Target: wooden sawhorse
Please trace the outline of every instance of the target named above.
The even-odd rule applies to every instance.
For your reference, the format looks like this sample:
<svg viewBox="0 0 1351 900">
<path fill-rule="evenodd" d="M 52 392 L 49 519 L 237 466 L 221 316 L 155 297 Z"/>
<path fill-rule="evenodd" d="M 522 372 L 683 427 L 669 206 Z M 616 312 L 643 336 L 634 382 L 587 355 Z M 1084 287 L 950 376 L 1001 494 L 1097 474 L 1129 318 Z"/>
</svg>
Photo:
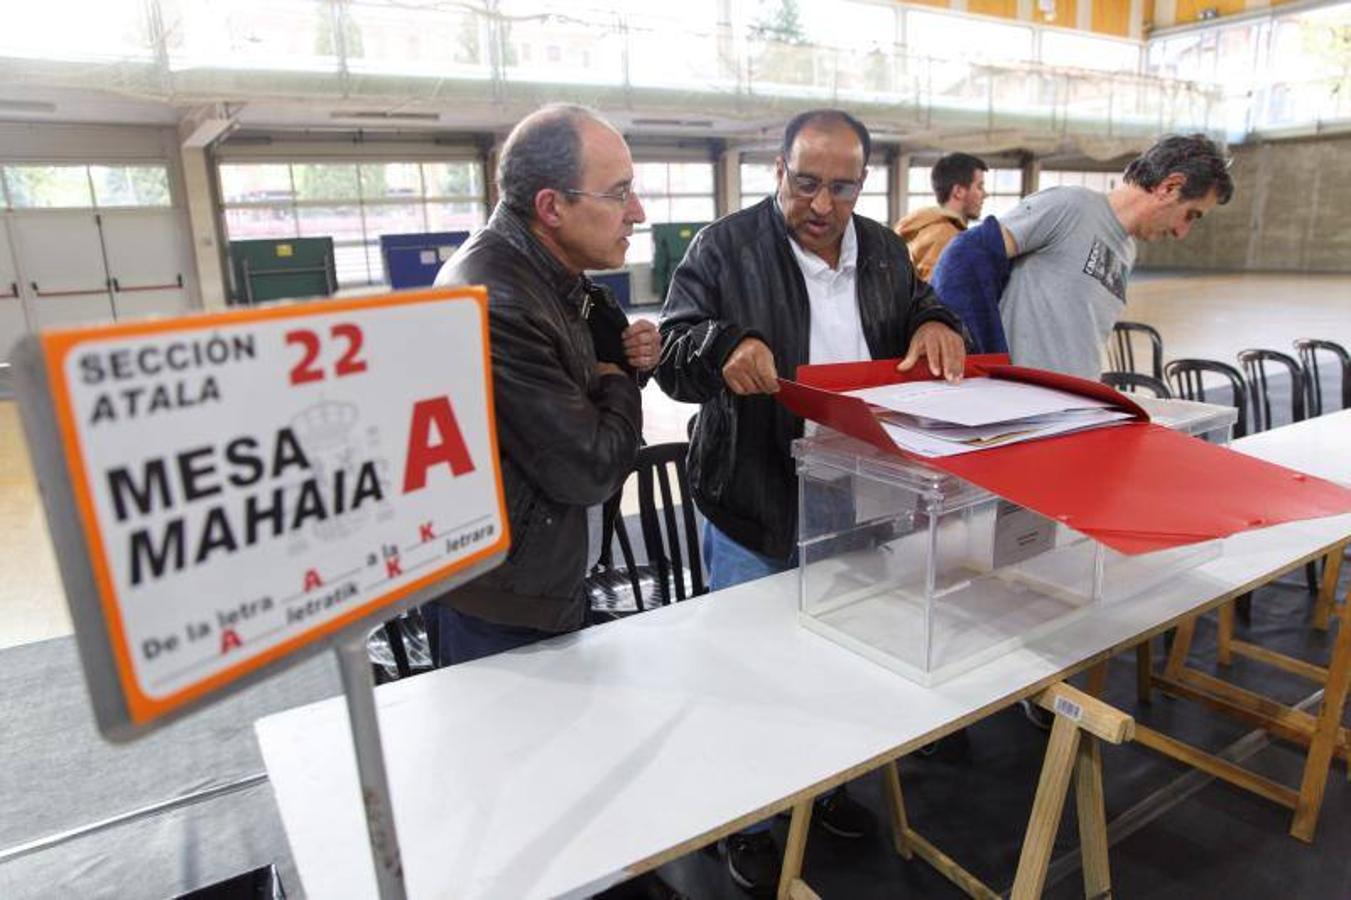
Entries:
<svg viewBox="0 0 1351 900">
<path fill-rule="evenodd" d="M 1119 744 L 1132 738 L 1136 724 L 1130 716 L 1063 682 L 1045 689 L 1034 701 L 1056 714 L 1018 865 L 1010 900 L 1036 900 L 1042 893 L 1055 838 L 1072 779 L 1074 783 L 1086 892 L 1091 899 L 1111 896 L 1105 812 L 1099 740 Z M 908 823 L 896 759 L 883 766 L 895 849 L 905 860 L 918 856 L 972 897 L 993 900 L 1000 896 L 919 834 Z M 813 800 L 808 798 L 794 805 L 778 892 L 778 900 L 820 900 L 801 875 Z"/>
</svg>

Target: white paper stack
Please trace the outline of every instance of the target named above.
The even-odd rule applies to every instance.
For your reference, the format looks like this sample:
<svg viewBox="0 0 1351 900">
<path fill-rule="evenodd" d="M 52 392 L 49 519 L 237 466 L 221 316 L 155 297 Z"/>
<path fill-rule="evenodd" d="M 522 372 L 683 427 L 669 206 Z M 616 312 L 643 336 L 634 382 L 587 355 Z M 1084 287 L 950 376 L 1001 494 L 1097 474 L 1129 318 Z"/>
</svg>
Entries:
<svg viewBox="0 0 1351 900">
<path fill-rule="evenodd" d="M 1130 414 L 1115 409 L 1104 402 L 1041 386 L 989 378 L 975 378 L 955 384 L 929 381 L 879 386 L 848 392 L 873 406 L 883 427 L 897 445 L 911 452 L 930 458 L 961 454 L 1086 429 L 1119 424 L 1130 419 Z"/>
</svg>

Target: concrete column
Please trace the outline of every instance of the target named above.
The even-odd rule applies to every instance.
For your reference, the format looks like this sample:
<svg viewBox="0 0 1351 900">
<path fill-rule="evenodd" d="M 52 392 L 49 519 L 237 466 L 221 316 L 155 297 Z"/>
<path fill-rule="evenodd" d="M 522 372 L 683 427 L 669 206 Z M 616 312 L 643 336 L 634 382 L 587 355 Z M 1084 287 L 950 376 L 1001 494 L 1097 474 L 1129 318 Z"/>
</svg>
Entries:
<svg viewBox="0 0 1351 900">
<path fill-rule="evenodd" d="M 1022 168 L 1022 196 L 1027 196 L 1039 190 L 1039 178 L 1042 165 L 1040 160 L 1031 154 L 1027 154 L 1024 158 Z"/>
<path fill-rule="evenodd" d="M 225 268 L 226 248 L 220 231 L 213 185 L 214 171 L 208 148 L 234 127 L 234 120 L 222 109 L 208 108 L 195 111 L 180 122 L 179 131 L 180 140 L 179 155 L 185 190 L 185 201 L 202 305 L 205 310 L 223 309 L 227 305 L 228 283 Z"/>
<path fill-rule="evenodd" d="M 715 215 L 720 217 L 740 209 L 741 187 L 740 171 L 741 153 L 739 149 L 732 147 L 723 149 L 717 157 L 715 165 Z"/>
<path fill-rule="evenodd" d="M 891 155 L 888 166 L 889 170 L 889 181 L 888 202 L 891 221 L 893 225 L 907 213 L 908 173 L 910 154 L 899 148 Z"/>
</svg>

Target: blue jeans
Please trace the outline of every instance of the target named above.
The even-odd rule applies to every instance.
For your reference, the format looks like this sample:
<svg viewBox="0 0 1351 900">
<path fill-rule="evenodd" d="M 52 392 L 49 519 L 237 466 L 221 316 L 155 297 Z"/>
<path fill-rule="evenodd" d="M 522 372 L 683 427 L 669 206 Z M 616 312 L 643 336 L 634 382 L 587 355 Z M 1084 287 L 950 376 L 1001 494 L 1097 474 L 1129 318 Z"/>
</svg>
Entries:
<svg viewBox="0 0 1351 900">
<path fill-rule="evenodd" d="M 706 520 L 703 535 L 703 559 L 710 591 L 719 590 L 795 568 L 797 564 L 797 554 L 796 549 L 787 561 L 781 561 L 755 552 L 739 544 Z"/>
<path fill-rule="evenodd" d="M 523 627 L 496 624 L 461 612 L 439 603 L 428 603 L 423 608 L 424 620 L 429 631 L 435 627 L 438 640 L 436 665 L 446 666 L 470 661 L 527 645 L 554 636 L 552 633 Z"/>
</svg>

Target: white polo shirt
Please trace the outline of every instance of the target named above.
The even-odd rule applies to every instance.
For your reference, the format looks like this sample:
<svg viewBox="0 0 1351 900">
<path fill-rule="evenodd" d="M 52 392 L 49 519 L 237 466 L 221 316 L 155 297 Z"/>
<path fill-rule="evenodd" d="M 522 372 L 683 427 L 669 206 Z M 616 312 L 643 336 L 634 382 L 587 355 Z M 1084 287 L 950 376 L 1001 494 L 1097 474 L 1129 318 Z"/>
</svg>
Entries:
<svg viewBox="0 0 1351 900">
<path fill-rule="evenodd" d="M 857 361 L 871 358 L 862 329 L 856 294 L 856 279 L 858 247 L 855 226 L 851 216 L 843 236 L 838 267 L 833 269 L 817 255 L 804 249 L 790 236 L 789 242 L 804 279 L 810 305 L 810 329 L 809 362 L 813 364 Z"/>
</svg>

